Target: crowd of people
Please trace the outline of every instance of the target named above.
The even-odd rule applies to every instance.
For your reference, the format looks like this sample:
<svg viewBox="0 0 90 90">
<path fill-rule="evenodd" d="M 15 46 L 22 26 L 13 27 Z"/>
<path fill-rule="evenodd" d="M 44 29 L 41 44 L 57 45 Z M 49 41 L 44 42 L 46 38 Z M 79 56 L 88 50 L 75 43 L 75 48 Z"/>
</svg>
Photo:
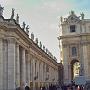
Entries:
<svg viewBox="0 0 90 90">
<path fill-rule="evenodd" d="M 49 88 L 43 87 L 39 90 L 85 90 L 83 86 L 81 85 L 77 85 L 73 86 L 69 85 L 57 86 L 53 85 L 51 86 L 47 87 Z"/>
<path fill-rule="evenodd" d="M 85 89 L 84 85 L 77 85 L 73 82 L 69 83 L 71 84 L 65 85 L 66 84 L 60 85 L 52 85 L 52 84 L 48 86 L 44 86 L 36 89 L 34 90 L 89 90 L 90 88 L 89 89 Z M 28 86 L 25 86 L 25 90 L 30 90 L 32 89 Z M 20 87 L 15 90 L 21 90 Z"/>
<path fill-rule="evenodd" d="M 71 81 L 71 83 L 67 85 L 63 84 L 64 85 L 52 85 L 52 84 L 48 87 L 43 87 L 39 90 L 86 90 L 83 85 L 76 85 L 75 82 Z"/>
</svg>

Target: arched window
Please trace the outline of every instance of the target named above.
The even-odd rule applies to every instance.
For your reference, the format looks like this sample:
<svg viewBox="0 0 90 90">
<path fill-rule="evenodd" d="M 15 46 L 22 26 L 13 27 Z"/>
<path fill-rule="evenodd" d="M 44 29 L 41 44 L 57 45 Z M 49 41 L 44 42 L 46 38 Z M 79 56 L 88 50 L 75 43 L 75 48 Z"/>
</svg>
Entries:
<svg viewBox="0 0 90 90">
<path fill-rule="evenodd" d="M 76 47 L 72 47 L 72 56 L 77 56 L 77 51 Z"/>
</svg>

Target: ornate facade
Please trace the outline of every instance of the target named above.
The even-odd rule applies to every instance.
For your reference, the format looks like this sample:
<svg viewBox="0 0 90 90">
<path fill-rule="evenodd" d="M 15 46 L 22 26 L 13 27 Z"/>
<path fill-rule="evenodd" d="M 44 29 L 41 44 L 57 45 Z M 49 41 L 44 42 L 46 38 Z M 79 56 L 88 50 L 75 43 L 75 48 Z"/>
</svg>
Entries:
<svg viewBox="0 0 90 90">
<path fill-rule="evenodd" d="M 73 12 L 75 11 L 71 11 L 70 15 L 66 18 L 63 19 L 61 16 L 60 31 L 60 36 L 58 38 L 60 42 L 60 47 L 61 59 L 64 66 L 64 83 L 66 83 L 66 84 L 71 82 L 71 80 L 73 80 L 77 77 L 84 77 L 82 78 L 86 80 L 84 81 L 90 81 L 90 69 L 89 71 L 90 67 L 90 19 L 85 19 L 84 16 L 83 12 L 80 16 L 75 16 L 77 15 Z"/>
<path fill-rule="evenodd" d="M 23 28 L 20 27 L 19 22 L 19 18 L 18 14 L 16 20 L 12 19 L 14 18 L 14 9 L 12 9 L 12 14 L 10 19 L 4 19 L 3 14 L 3 9 L 0 5 L 0 90 L 14 90 L 18 87 L 19 87 L 23 90 L 24 90 L 26 84 L 27 85 L 32 89 L 30 90 L 39 90 L 37 89 L 43 86 L 47 86 L 51 84 L 57 84 L 58 82 L 58 65 L 56 61 L 56 58 L 52 56 L 52 54 L 47 50 L 49 49 L 45 49 L 45 46 L 42 47 L 41 41 L 39 46 L 38 44 L 38 40 L 37 38 L 35 42 L 34 40 L 34 36 L 35 35 L 31 34 L 31 38 L 29 38 L 29 29 L 28 25 L 25 31 L 25 24 L 23 21 Z"/>
</svg>

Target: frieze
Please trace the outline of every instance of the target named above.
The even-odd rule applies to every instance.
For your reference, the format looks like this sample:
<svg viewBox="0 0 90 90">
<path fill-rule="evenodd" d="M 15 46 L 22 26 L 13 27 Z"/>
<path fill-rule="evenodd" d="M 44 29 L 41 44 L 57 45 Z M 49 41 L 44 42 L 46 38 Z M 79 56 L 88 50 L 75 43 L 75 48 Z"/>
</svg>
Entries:
<svg viewBox="0 0 90 90">
<path fill-rule="evenodd" d="M 86 45 L 90 44 L 90 42 L 84 41 L 83 41 L 78 44 L 82 45 Z"/>
</svg>

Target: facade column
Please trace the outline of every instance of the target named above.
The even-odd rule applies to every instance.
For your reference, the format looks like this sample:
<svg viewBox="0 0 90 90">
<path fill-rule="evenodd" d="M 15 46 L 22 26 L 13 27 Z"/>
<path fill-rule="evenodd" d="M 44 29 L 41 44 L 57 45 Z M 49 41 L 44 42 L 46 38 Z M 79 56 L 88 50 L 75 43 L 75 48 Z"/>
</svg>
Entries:
<svg viewBox="0 0 90 90">
<path fill-rule="evenodd" d="M 83 60 L 84 64 L 84 68 L 85 72 L 84 71 L 84 76 L 88 79 L 89 74 L 88 71 L 88 54 L 87 49 L 87 45 L 85 45 L 87 44 L 83 45 L 83 55 L 84 53 L 83 57 L 84 61 Z"/>
<path fill-rule="evenodd" d="M 3 90 L 3 41 L 4 40 L 0 39 L 0 90 Z"/>
<path fill-rule="evenodd" d="M 15 47 L 15 40 L 13 39 L 8 39 L 8 90 L 15 90 L 16 86 L 15 88 L 15 62 L 16 61 L 15 58 L 16 60 L 15 56 L 16 58 L 15 52 L 16 54 Z"/>
<path fill-rule="evenodd" d="M 8 86 L 8 44 L 7 40 L 4 40 L 3 43 L 4 43 L 3 46 L 3 53 L 4 51 L 3 56 L 4 56 L 3 59 L 3 86 L 4 84 L 3 89 L 6 90 L 7 90 Z M 0 51 L 1 51 L 1 50 L 0 49 Z M 0 53 L 0 55 L 1 55 L 1 54 Z M 0 60 L 1 60 L 1 59 L 0 58 Z M 0 90 L 1 90 L 1 89 L 0 88 Z"/>
<path fill-rule="evenodd" d="M 64 83 L 67 83 L 65 84 L 69 83 L 69 76 L 68 76 L 70 72 L 68 72 L 68 55 L 67 50 L 68 52 L 67 47 L 68 46 L 63 46 L 63 53 L 64 57 L 63 55 L 64 59 L 63 57 L 64 64 L 63 62 L 64 66 Z"/>
<path fill-rule="evenodd" d="M 41 68 L 40 66 L 41 70 L 40 68 L 41 72 L 40 70 L 41 74 L 41 84 L 44 80 L 43 79 L 43 62 L 41 62 Z"/>
<path fill-rule="evenodd" d="M 81 42 L 80 47 L 80 76 L 84 76 L 84 55 L 83 48 L 83 44 Z"/>
<path fill-rule="evenodd" d="M 26 49 L 22 48 L 22 86 L 23 90 L 24 90 L 26 82 L 26 65 L 25 54 L 25 50 Z"/>
<path fill-rule="evenodd" d="M 19 49 L 19 45 L 17 43 L 16 48 L 16 87 L 20 87 L 20 58 L 19 53 L 20 55 Z"/>
<path fill-rule="evenodd" d="M 28 52 L 27 51 L 26 58 L 26 80 L 29 87 L 30 85 L 30 56 Z"/>
</svg>

